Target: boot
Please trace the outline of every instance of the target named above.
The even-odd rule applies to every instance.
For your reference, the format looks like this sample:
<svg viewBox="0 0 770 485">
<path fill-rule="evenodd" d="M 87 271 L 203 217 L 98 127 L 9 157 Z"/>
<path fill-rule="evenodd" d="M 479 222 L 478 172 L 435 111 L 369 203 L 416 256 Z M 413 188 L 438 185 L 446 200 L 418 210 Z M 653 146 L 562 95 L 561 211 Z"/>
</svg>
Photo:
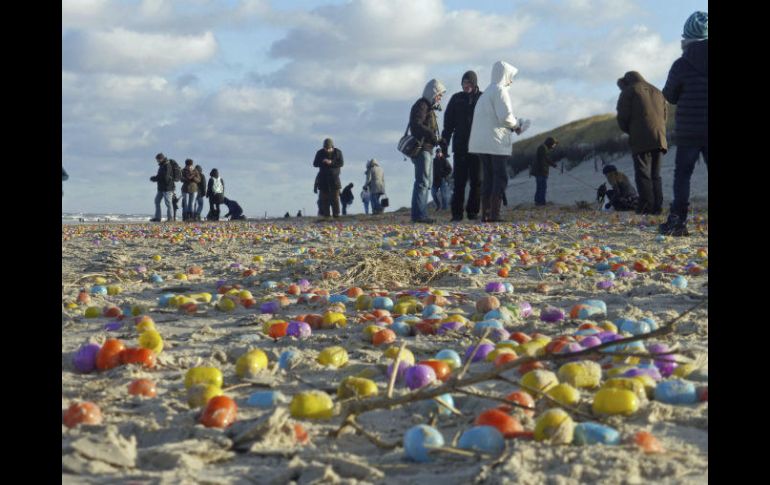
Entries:
<svg viewBox="0 0 770 485">
<path fill-rule="evenodd" d="M 669 214 L 667 221 L 659 226 L 659 232 L 662 234 L 678 237 L 685 236 L 689 236 L 686 223 L 687 219 L 688 205 L 683 208 L 676 210 L 672 207 Z"/>
<path fill-rule="evenodd" d="M 498 195 L 494 195 L 490 198 L 489 209 L 489 216 L 486 222 L 502 222 L 502 219 L 500 218 L 500 214 L 502 202 L 502 197 Z"/>
<path fill-rule="evenodd" d="M 486 197 L 482 196 L 481 199 L 481 222 L 487 222 L 489 218 L 490 204 L 490 199 Z"/>
</svg>

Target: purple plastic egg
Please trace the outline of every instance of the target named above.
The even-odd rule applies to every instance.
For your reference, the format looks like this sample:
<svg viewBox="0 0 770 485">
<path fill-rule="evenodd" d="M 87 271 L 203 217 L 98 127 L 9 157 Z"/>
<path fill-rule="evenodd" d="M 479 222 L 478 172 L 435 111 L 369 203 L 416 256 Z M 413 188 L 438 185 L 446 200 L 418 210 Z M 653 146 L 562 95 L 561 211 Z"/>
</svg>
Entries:
<svg viewBox="0 0 770 485">
<path fill-rule="evenodd" d="M 473 362 L 483 361 L 489 353 L 495 349 L 494 345 L 489 343 L 481 343 L 472 361 Z M 470 346 L 466 351 L 464 358 L 467 361 L 473 351 L 475 346 Z"/>
<path fill-rule="evenodd" d="M 521 312 L 521 316 L 525 318 L 531 315 L 532 313 L 532 307 L 530 303 L 526 301 L 523 301 L 518 304 L 519 307 Z"/>
<path fill-rule="evenodd" d="M 602 340 L 598 337 L 596 335 L 592 335 L 585 338 L 580 342 L 583 348 L 588 348 L 596 346 L 601 344 Z"/>
<path fill-rule="evenodd" d="M 505 291 L 505 286 L 500 282 L 491 282 L 486 285 L 485 290 L 488 293 L 504 293 Z"/>
<path fill-rule="evenodd" d="M 653 380 L 658 381 L 662 379 L 662 375 L 658 369 L 654 367 L 646 367 L 644 368 L 637 368 L 631 369 L 622 374 L 622 377 L 636 377 L 642 375 L 646 375 L 652 378 Z"/>
<path fill-rule="evenodd" d="M 578 352 L 583 350 L 583 346 L 580 343 L 576 342 L 572 342 L 567 345 L 563 347 L 560 353 L 564 354 L 568 354 Z"/>
<path fill-rule="evenodd" d="M 633 273 L 626 271 L 622 271 L 617 274 L 617 277 L 622 278 L 632 278 L 634 277 Z"/>
<path fill-rule="evenodd" d="M 401 361 L 398 368 L 396 380 L 398 381 L 403 380 L 406 372 L 411 366 L 408 362 Z M 388 381 L 390 380 L 393 370 L 393 364 L 389 364 L 387 368 L 387 373 Z"/>
<path fill-rule="evenodd" d="M 97 354 L 100 349 L 99 345 L 92 343 L 84 345 L 77 351 L 73 357 L 73 365 L 79 372 L 86 373 L 92 372 L 96 367 L 96 358 Z"/>
<path fill-rule="evenodd" d="M 287 330 L 287 335 L 295 337 L 302 339 L 306 338 L 310 336 L 312 332 L 310 325 L 304 322 L 296 321 L 290 321 Z"/>
<path fill-rule="evenodd" d="M 407 369 L 405 373 L 405 379 L 407 387 L 411 390 L 422 388 L 436 381 L 436 375 L 434 369 L 431 367 L 426 365 L 418 364 Z"/>
<path fill-rule="evenodd" d="M 109 322 L 103 327 L 105 331 L 115 331 L 121 329 L 123 325 L 123 323 L 118 321 L 111 321 L 113 322 Z"/>
<path fill-rule="evenodd" d="M 614 284 L 612 280 L 604 280 L 596 283 L 597 288 L 605 290 L 611 288 Z"/>
<path fill-rule="evenodd" d="M 464 327 L 464 322 L 453 321 L 451 322 L 445 322 L 438 328 L 437 333 L 439 335 L 443 335 L 451 331 L 456 331 Z"/>
<path fill-rule="evenodd" d="M 510 334 L 507 330 L 498 328 L 493 328 L 488 335 L 488 338 L 493 341 L 496 342 L 507 340 L 510 338 Z"/>
<path fill-rule="evenodd" d="M 552 323 L 564 320 L 565 316 L 564 311 L 558 308 L 549 306 L 542 310 L 540 316 L 541 321 Z"/>
<path fill-rule="evenodd" d="M 300 279 L 297 284 L 302 292 L 309 290 L 311 286 L 310 282 L 306 279 Z"/>
<path fill-rule="evenodd" d="M 263 314 L 273 314 L 277 313 L 280 309 L 280 303 L 276 301 L 272 301 L 265 303 L 260 306 L 260 312 Z"/>
</svg>

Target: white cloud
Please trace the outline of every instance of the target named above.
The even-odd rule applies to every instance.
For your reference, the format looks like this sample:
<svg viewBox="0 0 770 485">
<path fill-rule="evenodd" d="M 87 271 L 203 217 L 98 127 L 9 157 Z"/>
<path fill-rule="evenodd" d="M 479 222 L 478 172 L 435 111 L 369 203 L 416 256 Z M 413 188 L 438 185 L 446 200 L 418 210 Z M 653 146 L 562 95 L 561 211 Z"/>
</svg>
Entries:
<svg viewBox="0 0 770 485">
<path fill-rule="evenodd" d="M 218 45 L 212 32 L 206 32 L 200 35 L 180 36 L 165 34 L 149 34 L 130 31 L 120 27 L 109 31 L 89 32 L 70 32 L 63 37 L 63 62 L 65 69 L 92 72 L 135 73 L 161 73 L 168 72 L 179 66 L 210 60 L 216 53 Z"/>
</svg>

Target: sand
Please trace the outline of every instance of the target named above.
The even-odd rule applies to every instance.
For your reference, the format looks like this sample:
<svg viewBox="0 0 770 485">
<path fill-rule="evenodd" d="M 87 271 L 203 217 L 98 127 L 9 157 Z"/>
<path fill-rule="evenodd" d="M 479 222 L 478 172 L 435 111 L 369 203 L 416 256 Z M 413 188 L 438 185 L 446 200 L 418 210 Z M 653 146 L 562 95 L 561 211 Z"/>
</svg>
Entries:
<svg viewBox="0 0 770 485">
<path fill-rule="evenodd" d="M 461 274 L 443 260 L 429 288 L 450 291 L 450 308 L 471 316 L 487 282 L 504 280 L 513 284 L 514 292 L 498 296 L 505 303 L 531 302 L 534 316 L 516 320 L 510 330 L 551 335 L 572 334 L 582 322 L 544 323 L 537 316 L 547 303 L 566 310 L 590 297 L 604 300 L 609 314 L 598 321 L 651 316 L 662 323 L 708 297 L 708 270 L 688 277 L 689 287 L 680 290 L 669 284 L 674 275 L 657 270 L 618 280 L 610 291 L 595 289 L 600 275 L 550 273 L 550 265 L 561 248 L 609 246 L 631 267 L 645 253 L 680 270 L 690 261 L 705 265 L 697 250 L 708 251 L 707 213 L 699 213 L 700 224 L 691 237 L 656 241 L 655 219 L 555 206 L 539 210 L 504 210 L 503 215 L 517 225 L 438 224 L 426 227 L 408 224 L 408 214 L 388 214 L 376 219 L 359 216 L 342 219 L 338 224 L 317 224 L 314 219 L 166 225 L 118 224 L 62 226 L 62 412 L 74 401 L 90 400 L 102 408 L 103 424 L 62 429 L 62 483 L 325 483 L 566 483 L 705 483 L 708 479 L 708 402 L 675 406 L 649 400 L 631 417 L 611 417 L 604 422 L 620 430 L 624 443 L 617 446 L 552 445 L 525 439 L 508 440 L 504 454 L 487 460 L 439 453 L 431 463 L 419 464 L 406 459 L 403 448 L 381 449 L 349 427 L 336 439 L 328 435 L 340 426 L 340 416 L 324 421 L 290 418 L 287 402 L 269 411 L 245 405 L 251 392 L 268 389 L 280 390 L 289 399 L 301 390 L 322 389 L 334 396 L 340 380 L 368 368 L 383 396 L 386 388 L 382 351 L 364 339 L 353 303 L 346 304 L 347 328 L 314 331 L 308 340 L 285 337 L 275 341 L 262 333 L 262 323 L 272 316 L 259 314 L 259 305 L 284 293 L 279 289 L 261 289 L 262 281 L 295 282 L 302 278 L 334 294 L 365 282 L 344 285 L 320 278 L 326 270 L 346 271 L 362 261 L 362 255 L 397 254 L 413 279 L 396 284 L 383 272 L 381 290 L 395 293 L 424 286 L 426 257 L 407 258 L 414 240 L 425 240 L 424 250 L 437 248 L 433 235 L 464 236 L 471 244 L 500 236 L 491 243 L 499 252 L 521 250 L 545 254 L 543 263 L 513 264 L 509 278 L 498 278 L 495 267 L 478 276 Z M 135 347 L 138 335 L 130 318 L 116 331 L 103 328 L 115 318 L 84 318 L 85 305 L 69 308 L 81 288 L 90 289 L 97 274 L 122 288 L 118 295 L 93 296 L 90 306 L 143 305 L 166 342 L 155 369 L 126 366 L 83 375 L 74 369 L 71 357 L 82 344 L 116 337 Z M 222 369 L 225 388 L 242 383 L 235 374 L 235 359 L 253 347 L 266 351 L 271 365 L 250 385 L 225 392 L 238 403 L 238 420 L 229 430 L 206 428 L 196 422 L 200 411 L 188 408 L 182 381 L 187 368 L 210 365 Z M 239 283 L 254 294 L 258 305 L 227 312 L 202 304 L 193 316 L 157 306 L 159 297 L 166 293 L 216 292 L 216 282 Z M 685 315 L 675 334 L 656 341 L 679 345 L 681 359 L 698 361 L 700 369 L 687 377 L 701 387 L 708 384 L 708 306 Z M 359 423 L 386 443 L 398 442 L 411 425 L 429 423 L 430 403 L 423 402 L 361 414 Z M 455 393 L 455 404 L 462 416 L 440 417 L 436 424 L 448 444 L 470 426 L 478 413 L 499 403 Z M 418 360 L 432 357 L 439 349 L 452 348 L 461 353 L 478 339 L 469 333 L 459 335 L 400 337 Z M 350 356 L 348 365 L 334 371 L 314 362 L 321 348 L 333 345 L 346 346 Z M 640 429 L 654 433 L 667 452 L 647 455 L 627 440 Z M 159 390 L 156 399 L 129 396 L 126 387 L 136 378 L 153 378 Z M 305 313 L 323 313 L 328 304 L 301 304 L 293 302 L 277 315 L 286 319 Z M 508 382 L 490 381 L 471 388 L 502 397 L 515 389 Z M 289 371 L 276 368 L 279 354 L 291 348 L 301 355 L 298 365 Z M 309 433 L 309 443 L 299 445 L 287 429 L 298 421 Z M 203 267 L 203 274 L 185 281 L 173 279 L 193 266 Z M 592 391 L 582 391 L 580 409 L 590 413 Z M 492 363 L 471 364 L 468 376 L 493 369 Z M 164 276 L 164 283 L 150 283 L 151 273 Z M 383 236 L 396 243 L 391 249 L 382 249 Z M 536 290 L 542 281 L 551 287 L 547 295 Z M 250 429 L 252 438 L 238 443 L 237 437 Z M 242 277 L 248 266 L 257 270 L 254 276 Z M 522 417 L 525 428 L 532 429 L 535 421 Z M 251 260 L 258 254 L 265 258 L 260 264 Z M 398 386 L 395 395 L 410 392 Z M 538 400 L 538 413 L 547 405 Z"/>
</svg>

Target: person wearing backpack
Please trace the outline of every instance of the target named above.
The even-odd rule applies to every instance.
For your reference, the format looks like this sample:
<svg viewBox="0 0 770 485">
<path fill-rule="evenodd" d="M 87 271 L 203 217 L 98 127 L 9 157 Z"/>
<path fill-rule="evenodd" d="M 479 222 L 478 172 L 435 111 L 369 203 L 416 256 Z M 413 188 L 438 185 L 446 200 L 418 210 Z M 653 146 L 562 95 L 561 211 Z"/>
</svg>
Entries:
<svg viewBox="0 0 770 485">
<path fill-rule="evenodd" d="M 163 199 L 167 210 L 167 221 L 172 221 L 172 197 L 175 189 L 173 169 L 169 160 L 163 153 L 158 153 L 155 158 L 158 164 L 158 170 L 155 176 L 150 177 L 150 181 L 157 183 L 157 193 L 154 201 L 155 205 L 155 216 L 149 221 L 154 222 L 161 222 L 161 214 L 160 201 Z"/>
<path fill-rule="evenodd" d="M 340 198 L 342 205 L 342 214 L 347 216 L 346 210 L 347 206 L 353 204 L 354 196 L 352 192 L 352 189 L 354 185 L 353 183 L 349 183 L 343 190 Z"/>
<path fill-rule="evenodd" d="M 194 164 L 193 160 L 189 158 L 185 160 L 185 167 L 182 171 L 182 197 L 183 219 L 185 221 L 191 221 L 194 217 L 194 201 L 198 193 L 198 183 L 200 183 L 200 177 L 198 173 L 194 168 L 193 164 Z"/>
<path fill-rule="evenodd" d="M 206 195 L 207 187 L 206 183 L 206 179 L 203 173 L 202 167 L 199 165 L 195 165 L 195 170 L 198 174 L 200 178 L 200 183 L 198 183 L 198 191 L 195 203 L 194 220 L 201 221 L 201 214 L 204 206 L 203 200 Z"/>
<path fill-rule="evenodd" d="M 220 206 L 224 201 L 224 192 L 225 188 L 223 179 L 219 177 L 219 171 L 215 168 L 210 172 L 210 176 L 208 184 L 206 197 L 209 197 L 210 211 L 206 219 L 218 221 L 220 216 Z"/>
</svg>

